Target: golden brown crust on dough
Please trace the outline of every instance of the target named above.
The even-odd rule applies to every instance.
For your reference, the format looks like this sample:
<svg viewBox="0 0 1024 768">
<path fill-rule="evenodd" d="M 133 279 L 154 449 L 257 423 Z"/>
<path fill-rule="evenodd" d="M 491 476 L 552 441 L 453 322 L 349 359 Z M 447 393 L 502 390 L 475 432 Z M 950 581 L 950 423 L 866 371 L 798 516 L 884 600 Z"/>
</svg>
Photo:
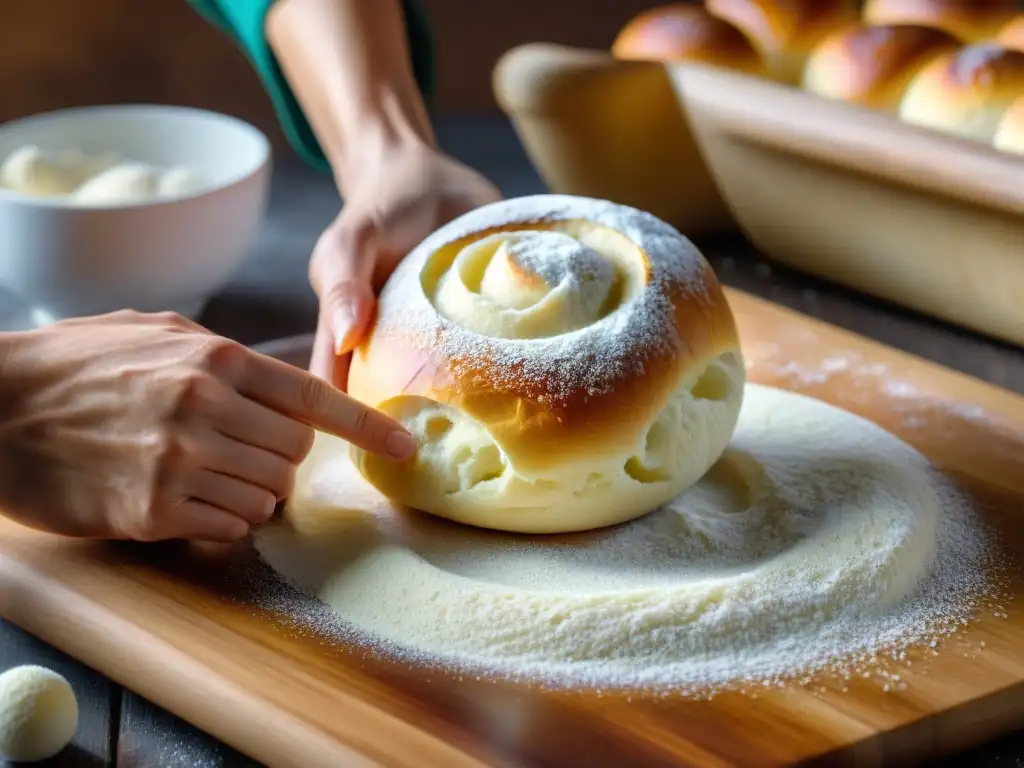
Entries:
<svg viewBox="0 0 1024 768">
<path fill-rule="evenodd" d="M 1024 93 L 1024 53 L 993 43 L 979 43 L 966 46 L 932 61 L 914 78 L 900 106 L 900 117 L 910 123 L 931 127 L 986 142 L 991 141 L 1002 113 Z"/>
<path fill-rule="evenodd" d="M 691 61 L 740 71 L 755 75 L 763 75 L 765 66 L 761 55 L 743 32 L 728 22 L 712 15 L 699 6 L 679 3 L 660 7 L 643 12 L 629 22 L 621 31 L 612 45 L 612 52 L 617 58 L 631 60 L 678 61 Z"/>
<path fill-rule="evenodd" d="M 821 42 L 807 62 L 803 84 L 806 89 L 819 95 L 875 109 L 895 110 L 912 78 L 934 58 L 960 47 L 958 39 L 947 32 L 931 27 L 907 25 L 868 26 L 862 25 L 837 32 Z"/>
<path fill-rule="evenodd" d="M 856 0 L 707 0 L 706 5 L 709 12 L 732 23 L 745 33 L 766 58 L 773 75 L 783 81 L 795 83 L 799 81 L 806 56 L 824 37 L 860 20 Z"/>
<path fill-rule="evenodd" d="M 919 24 L 943 29 L 967 42 L 976 42 L 991 38 L 1016 12 L 1015 0 L 866 0 L 862 16 L 868 24 Z"/>
<path fill-rule="evenodd" d="M 724 353 L 740 350 L 735 323 L 723 291 L 711 267 L 702 258 L 699 291 L 684 283 L 667 286 L 673 309 L 673 327 L 664 329 L 666 334 L 678 333 L 680 343 L 640 351 L 642 364 L 625 371 L 607 391 L 595 392 L 577 389 L 558 402 L 545 397 L 545 382 L 534 378 L 509 376 L 507 371 L 496 371 L 490 360 L 475 359 L 467 352 L 455 358 L 438 347 L 424 349 L 414 328 L 404 332 L 399 324 L 389 324 L 390 332 L 382 332 L 379 322 L 353 356 L 348 385 L 350 395 L 375 407 L 398 395 L 419 395 L 457 408 L 484 426 L 521 469 L 549 465 L 559 457 L 587 454 L 608 455 L 641 436 L 686 376 L 696 379 L 708 361 Z M 488 229 L 452 244 L 454 251 L 493 232 Z M 401 313 L 402 307 L 384 306 L 381 311 Z M 514 231 L 516 224 L 498 230 Z"/>
</svg>

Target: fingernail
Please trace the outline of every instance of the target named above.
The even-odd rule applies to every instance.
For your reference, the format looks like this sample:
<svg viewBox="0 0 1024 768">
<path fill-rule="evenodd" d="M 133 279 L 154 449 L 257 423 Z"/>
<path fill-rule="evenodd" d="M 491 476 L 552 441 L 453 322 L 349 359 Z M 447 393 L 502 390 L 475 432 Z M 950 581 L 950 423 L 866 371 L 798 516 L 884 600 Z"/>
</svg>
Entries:
<svg viewBox="0 0 1024 768">
<path fill-rule="evenodd" d="M 417 446 L 416 440 L 413 436 L 406 432 L 396 430 L 389 433 L 385 443 L 388 454 L 393 458 L 399 460 L 404 460 L 410 458 L 416 452 Z"/>
<path fill-rule="evenodd" d="M 336 354 L 340 355 L 347 351 L 346 347 L 348 342 L 348 338 L 355 326 L 355 317 L 351 309 L 346 307 L 334 311 L 332 318 L 332 330 L 334 334 L 335 346 Z"/>
</svg>

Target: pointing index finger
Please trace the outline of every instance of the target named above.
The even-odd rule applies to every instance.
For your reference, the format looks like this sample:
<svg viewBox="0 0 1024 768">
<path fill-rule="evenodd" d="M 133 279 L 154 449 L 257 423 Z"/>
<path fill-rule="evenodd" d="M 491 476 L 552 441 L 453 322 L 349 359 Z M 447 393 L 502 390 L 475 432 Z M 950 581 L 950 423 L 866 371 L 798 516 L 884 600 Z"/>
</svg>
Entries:
<svg viewBox="0 0 1024 768">
<path fill-rule="evenodd" d="M 395 420 L 349 396 L 326 381 L 305 371 L 272 358 L 252 352 L 236 385 L 240 394 L 307 424 L 321 431 L 335 435 L 373 453 L 399 460 L 410 458 L 416 449 L 415 439 Z"/>
</svg>

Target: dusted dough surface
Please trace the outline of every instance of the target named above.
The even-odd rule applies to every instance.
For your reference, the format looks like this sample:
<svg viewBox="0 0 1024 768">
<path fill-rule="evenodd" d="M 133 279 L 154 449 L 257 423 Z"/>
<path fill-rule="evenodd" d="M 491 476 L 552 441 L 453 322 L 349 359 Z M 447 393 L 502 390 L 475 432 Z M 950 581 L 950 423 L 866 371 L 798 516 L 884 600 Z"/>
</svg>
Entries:
<svg viewBox="0 0 1024 768">
<path fill-rule="evenodd" d="M 285 516 L 257 532 L 255 542 L 263 558 L 287 580 L 324 602 L 356 629 L 412 653 L 518 674 L 627 682 L 722 682 L 747 675 L 771 674 L 909 636 L 955 612 L 956 597 L 975 588 L 982 545 L 967 508 L 918 452 L 872 423 L 818 400 L 750 383 L 735 434 L 722 459 L 694 487 L 658 511 L 618 527 L 575 535 L 536 537 L 483 532 L 412 512 L 397 511 L 357 478 L 342 443 L 322 435 L 301 470 Z"/>
<path fill-rule="evenodd" d="M 568 532 L 616 524 L 653 510 L 696 481 L 717 460 L 729 439 L 741 405 L 745 374 L 733 318 L 716 276 L 698 249 L 676 230 L 648 213 L 605 201 L 565 195 L 538 195 L 501 201 L 467 213 L 434 232 L 400 263 L 380 295 L 374 329 L 353 358 L 348 381 L 349 394 L 401 421 L 418 439 L 416 459 L 400 464 L 357 450 L 354 464 L 383 495 L 432 514 L 490 529 L 535 533 Z"/>
<path fill-rule="evenodd" d="M 5 759 L 18 762 L 34 762 L 51 758 L 64 749 L 74 736 L 78 726 L 78 704 L 73 690 L 67 680 L 57 673 L 44 667 L 27 665 L 10 669 L 0 675 L 0 754 Z"/>
</svg>

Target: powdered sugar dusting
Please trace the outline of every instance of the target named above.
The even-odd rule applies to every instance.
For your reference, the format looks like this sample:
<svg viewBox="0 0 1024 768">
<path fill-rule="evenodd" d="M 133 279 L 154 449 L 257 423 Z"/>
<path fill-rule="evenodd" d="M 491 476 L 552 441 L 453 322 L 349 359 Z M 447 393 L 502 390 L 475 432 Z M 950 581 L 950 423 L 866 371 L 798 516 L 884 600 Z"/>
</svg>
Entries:
<svg viewBox="0 0 1024 768">
<path fill-rule="evenodd" d="M 821 340 L 812 330 L 787 331 L 787 336 L 774 342 L 762 342 L 746 346 L 744 351 L 749 370 L 767 374 L 772 384 L 813 393 L 817 387 L 840 384 L 846 402 L 875 410 L 882 409 L 897 414 L 901 430 L 917 431 L 942 427 L 935 416 L 944 416 L 979 425 L 991 431 L 1001 431 L 999 418 L 988 413 L 983 406 L 931 395 L 919 384 L 906 378 L 890 365 L 867 359 L 862 352 L 852 349 L 833 350 L 826 357 L 820 354 Z M 783 362 L 782 347 L 792 356 Z"/>
<path fill-rule="evenodd" d="M 518 265 L 543 279 L 549 288 L 554 288 L 566 280 L 581 283 L 609 278 L 610 265 L 593 250 L 581 244 L 569 235 L 557 232 L 546 233 L 530 232 L 507 242 L 509 255 Z"/>
<path fill-rule="evenodd" d="M 609 393 L 621 380 L 644 375 L 653 361 L 684 354 L 682 339 L 676 329 L 674 300 L 707 304 L 710 300 L 704 281 L 706 261 L 692 243 L 671 226 L 642 211 L 604 201 L 564 195 L 540 195 L 499 202 L 475 210 L 442 227 L 415 249 L 399 266 L 381 294 L 381 306 L 387 308 L 377 320 L 380 331 L 411 338 L 412 345 L 438 349 L 450 362 L 453 376 L 470 376 L 487 360 L 487 387 L 555 406 L 582 392 L 591 397 Z M 603 225 L 623 235 L 642 251 L 649 265 L 644 289 L 589 326 L 553 337 L 534 339 L 494 339 L 459 326 L 441 315 L 425 292 L 421 274 L 433 255 L 446 245 L 474 235 L 489 234 L 509 225 L 585 221 Z"/>
<path fill-rule="evenodd" d="M 650 690 L 703 696 L 724 688 L 763 690 L 782 683 L 871 678 L 892 689 L 904 686 L 905 668 L 933 654 L 943 642 L 960 636 L 976 612 L 1005 615 L 990 541 L 966 499 L 918 453 L 875 426 L 823 404 L 753 385 L 722 475 L 714 474 L 662 511 L 612 530 L 556 539 L 494 535 L 368 504 L 357 514 L 334 511 L 316 488 L 339 488 L 338 483 L 311 486 L 311 508 L 343 522 L 344 536 L 297 537 L 286 527 L 267 527 L 256 536 L 259 552 L 297 586 L 334 606 L 343 619 L 293 592 L 274 590 L 271 601 L 304 617 L 299 623 L 330 636 L 367 644 L 411 662 L 553 686 Z M 360 493 L 355 478 L 345 479 L 346 506 Z M 338 458 L 321 470 L 335 480 L 343 470 Z"/>
</svg>

